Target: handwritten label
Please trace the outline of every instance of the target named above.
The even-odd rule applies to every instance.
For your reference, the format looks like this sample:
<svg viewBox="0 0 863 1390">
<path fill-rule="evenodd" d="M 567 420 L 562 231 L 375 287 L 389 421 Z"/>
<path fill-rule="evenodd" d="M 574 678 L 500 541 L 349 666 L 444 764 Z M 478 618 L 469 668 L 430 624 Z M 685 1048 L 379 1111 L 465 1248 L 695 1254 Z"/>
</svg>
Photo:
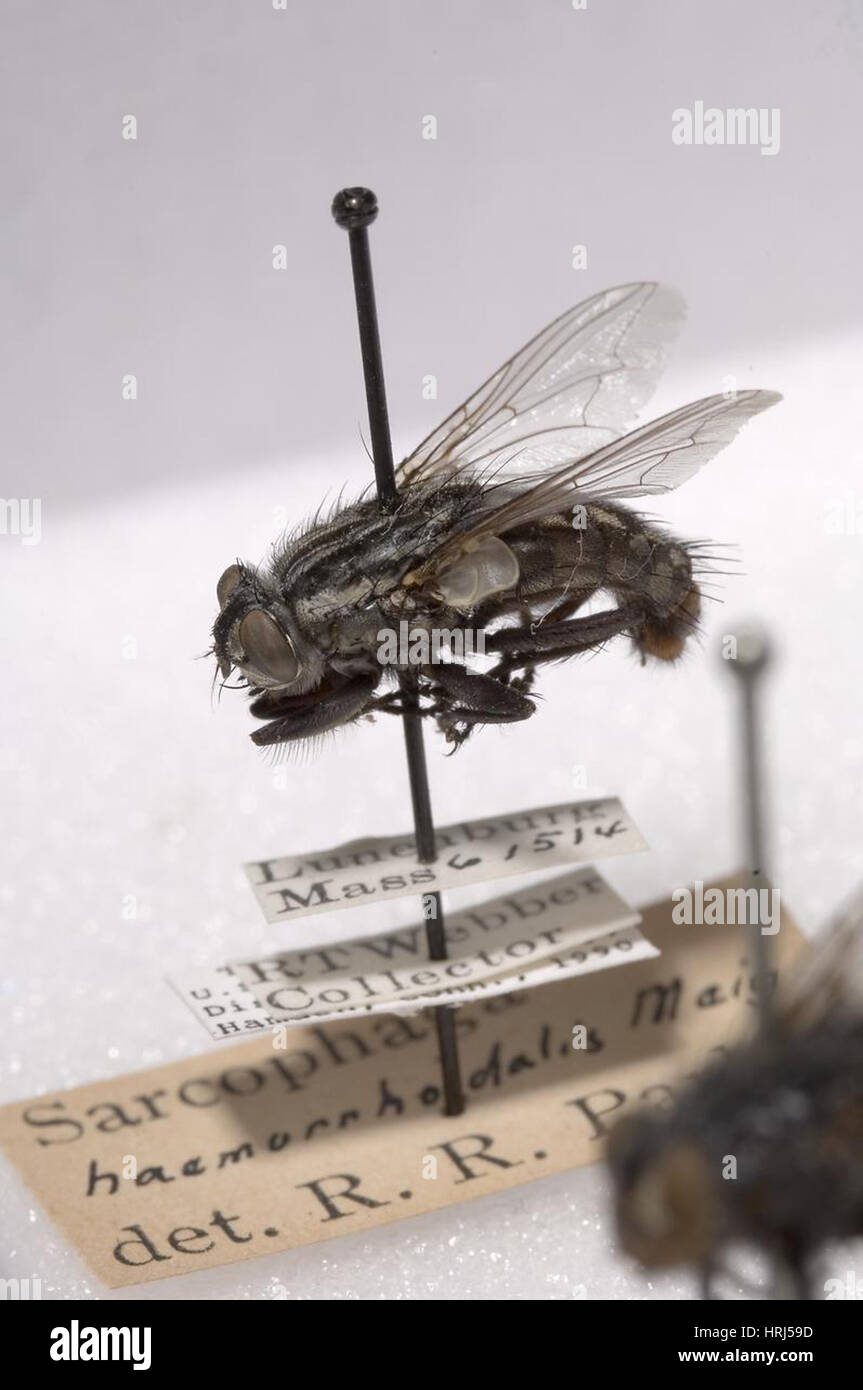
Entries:
<svg viewBox="0 0 863 1390">
<path fill-rule="evenodd" d="M 6 1105 L 0 1112 L 0 1143 L 36 1197 L 106 1286 L 137 1284 L 333 1238 L 508 1188 L 599 1159 L 608 1128 L 634 1104 L 666 1104 L 685 1076 L 710 1063 L 718 1048 L 755 1023 L 757 1000 L 744 927 L 675 925 L 668 900 L 643 912 L 644 931 L 662 954 L 612 971 L 467 1005 L 455 1014 L 468 1108 L 457 1118 L 442 1115 L 434 1018 L 382 1016 L 291 1030 L 285 1049 L 262 1037 L 218 1053 Z M 785 908 L 780 933 L 770 941 L 779 975 L 804 945 Z"/>
<path fill-rule="evenodd" d="M 606 798 L 551 806 L 450 826 L 436 831 L 439 859 L 433 864 L 418 864 L 414 839 L 410 835 L 360 839 L 335 849 L 259 861 L 244 866 L 267 921 L 278 924 L 305 915 L 443 889 L 574 863 L 590 863 L 594 860 L 646 850 L 647 845 L 618 798 Z"/>
<path fill-rule="evenodd" d="M 424 922 L 357 941 L 272 955 L 265 958 L 232 963 L 204 974 L 169 980 L 214 1040 L 233 1040 L 280 1025 L 385 1012 L 413 1012 L 432 1004 L 457 1004 L 575 976 L 657 954 L 637 929 L 640 915 L 626 905 L 594 867 L 555 877 L 524 890 L 483 903 L 447 919 L 445 933 L 449 953 L 446 961 L 429 962 Z"/>
</svg>

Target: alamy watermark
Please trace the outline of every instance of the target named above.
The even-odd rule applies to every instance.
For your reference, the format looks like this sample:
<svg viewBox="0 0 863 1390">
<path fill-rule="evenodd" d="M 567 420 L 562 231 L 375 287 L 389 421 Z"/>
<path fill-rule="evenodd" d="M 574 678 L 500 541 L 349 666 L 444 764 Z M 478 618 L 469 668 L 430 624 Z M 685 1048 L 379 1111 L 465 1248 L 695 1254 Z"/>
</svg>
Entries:
<svg viewBox="0 0 863 1390">
<path fill-rule="evenodd" d="M 453 661 L 462 663 L 468 657 L 485 654 L 485 634 L 483 629 L 444 629 L 416 627 L 412 628 L 407 620 L 401 620 L 398 631 L 386 627 L 377 632 L 378 645 L 377 658 L 380 665 L 423 666 Z"/>
<path fill-rule="evenodd" d="M 24 1279 L 12 1278 L 0 1278 L 0 1301 L 37 1301 L 42 1299 L 41 1277 L 32 1276 Z"/>
<path fill-rule="evenodd" d="M 850 491 L 842 496 L 835 496 L 827 499 L 824 505 L 824 531 L 828 534 L 854 536 L 863 535 L 863 499 L 857 493 Z"/>
<path fill-rule="evenodd" d="M 762 935 L 775 935 L 780 929 L 780 890 L 772 888 L 704 888 L 703 881 L 698 880 L 691 888 L 677 888 L 672 891 L 672 922 L 681 925 L 758 925 Z"/>
<path fill-rule="evenodd" d="M 703 101 L 697 100 L 691 108 L 676 108 L 672 113 L 672 142 L 677 145 L 747 145 L 759 147 L 762 155 L 776 156 L 780 149 L 780 108 L 725 108 L 706 107 Z"/>
<path fill-rule="evenodd" d="M 857 1276 L 856 1270 L 847 1270 L 844 1279 L 837 1277 L 825 1279 L 824 1286 L 825 1300 L 848 1300 L 852 1301 L 863 1300 L 863 1278 Z"/>
<path fill-rule="evenodd" d="M 109 1326 L 83 1326 L 74 1318 L 69 1326 L 61 1325 L 54 1327 L 51 1332 L 50 1358 L 54 1361 L 116 1361 L 131 1362 L 133 1371 L 150 1369 L 152 1362 L 151 1350 L 152 1332 L 151 1327 Z"/>
<path fill-rule="evenodd" d="M 24 545 L 37 545 L 41 539 L 42 504 L 40 498 L 0 498 L 0 536 L 18 536 Z"/>
</svg>

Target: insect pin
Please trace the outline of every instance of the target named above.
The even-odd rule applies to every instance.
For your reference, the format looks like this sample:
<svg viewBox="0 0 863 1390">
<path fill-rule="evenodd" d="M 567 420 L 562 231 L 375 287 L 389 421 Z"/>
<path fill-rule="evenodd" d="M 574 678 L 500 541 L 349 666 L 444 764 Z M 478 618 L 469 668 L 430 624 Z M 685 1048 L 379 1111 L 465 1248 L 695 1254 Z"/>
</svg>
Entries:
<svg viewBox="0 0 863 1390">
<path fill-rule="evenodd" d="M 273 748 L 315 738 L 377 712 L 401 713 L 398 673 L 409 667 L 416 676 L 420 709 L 456 747 L 479 725 L 523 721 L 536 711 L 531 693 L 538 668 L 598 649 L 617 635 L 628 635 L 643 660 L 675 661 L 697 627 L 701 602 L 699 575 L 710 564 L 700 545 L 676 538 L 625 505 L 630 499 L 665 493 L 685 481 L 731 440 L 743 423 L 781 398 L 757 389 L 703 398 L 633 430 L 633 420 L 654 386 L 683 309 L 675 294 L 652 283 L 633 283 L 602 292 L 564 313 L 509 359 L 399 465 L 397 504 L 383 514 L 371 494 L 312 521 L 279 543 L 266 566 L 232 563 L 220 578 L 212 646 L 223 680 L 236 670 L 252 698 L 251 713 L 264 724 L 251 735 L 256 745 Z M 477 653 L 491 659 L 479 670 Z"/>
</svg>

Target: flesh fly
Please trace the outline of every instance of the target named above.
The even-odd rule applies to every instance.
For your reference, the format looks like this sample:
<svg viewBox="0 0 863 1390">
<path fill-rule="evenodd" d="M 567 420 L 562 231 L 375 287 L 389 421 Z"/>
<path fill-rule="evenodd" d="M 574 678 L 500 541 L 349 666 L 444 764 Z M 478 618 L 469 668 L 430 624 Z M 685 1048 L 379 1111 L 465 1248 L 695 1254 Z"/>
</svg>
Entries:
<svg viewBox="0 0 863 1390">
<path fill-rule="evenodd" d="M 399 676 L 410 669 L 420 709 L 457 746 L 477 725 L 525 720 L 536 710 L 530 694 L 539 667 L 598 649 L 617 635 L 628 635 L 643 660 L 675 661 L 698 626 L 700 547 L 674 537 L 624 504 L 675 489 L 729 442 L 743 423 L 781 398 L 757 389 L 706 397 L 626 433 L 652 389 L 683 311 L 676 295 L 652 283 L 634 283 L 600 293 L 557 318 L 502 366 L 398 467 L 398 503 L 387 512 L 369 495 L 314 520 L 278 544 L 267 566 L 235 562 L 220 576 L 213 648 L 223 680 L 235 670 L 252 697 L 251 714 L 265 722 L 251 737 L 258 746 L 279 746 L 313 738 L 379 711 L 400 713 L 405 706 Z M 462 658 L 465 648 L 491 658 L 484 670 Z M 395 632 L 410 639 L 386 646 L 385 637 Z"/>
</svg>

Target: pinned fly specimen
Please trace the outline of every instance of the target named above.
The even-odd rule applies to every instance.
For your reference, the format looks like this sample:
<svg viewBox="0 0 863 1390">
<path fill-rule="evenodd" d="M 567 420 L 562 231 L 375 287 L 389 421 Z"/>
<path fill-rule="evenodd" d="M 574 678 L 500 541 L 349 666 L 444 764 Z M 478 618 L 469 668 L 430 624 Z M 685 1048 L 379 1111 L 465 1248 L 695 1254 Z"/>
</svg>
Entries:
<svg viewBox="0 0 863 1390">
<path fill-rule="evenodd" d="M 237 668 L 252 697 L 251 712 L 266 723 L 251 736 L 258 746 L 283 745 L 314 737 L 379 711 L 402 712 L 398 665 L 382 658 L 381 634 L 407 629 L 412 636 L 482 634 L 465 645 L 491 656 L 490 667 L 479 671 L 458 660 L 412 659 L 421 709 L 456 746 L 479 724 L 523 721 L 535 711 L 530 694 L 537 667 L 597 649 L 618 634 L 628 635 L 643 659 L 675 661 L 698 624 L 700 547 L 674 538 L 621 502 L 674 489 L 726 445 L 748 418 L 781 399 L 775 393 L 753 390 L 701 399 L 625 434 L 658 378 L 667 342 L 683 314 L 676 296 L 652 283 L 635 283 L 600 293 L 556 319 L 509 360 L 399 466 L 397 506 L 384 513 L 372 495 L 317 519 L 279 544 L 266 568 L 235 562 L 220 578 L 213 648 L 224 680 Z M 599 595 L 610 597 L 608 607 L 594 607 Z"/>
<path fill-rule="evenodd" d="M 624 1249 L 648 1268 L 688 1264 L 701 1272 L 704 1290 L 709 1296 L 728 1252 L 735 1244 L 757 1246 L 773 1266 L 775 1297 L 810 1297 L 814 1258 L 827 1243 L 863 1237 L 863 1006 L 860 995 L 863 942 L 863 896 L 862 892 L 839 917 L 817 952 L 780 993 L 774 1026 L 766 1034 L 729 1052 L 690 1086 L 670 1112 L 645 1112 L 625 1118 L 610 1135 L 608 1159 L 615 1187 L 618 1234 Z"/>
</svg>

